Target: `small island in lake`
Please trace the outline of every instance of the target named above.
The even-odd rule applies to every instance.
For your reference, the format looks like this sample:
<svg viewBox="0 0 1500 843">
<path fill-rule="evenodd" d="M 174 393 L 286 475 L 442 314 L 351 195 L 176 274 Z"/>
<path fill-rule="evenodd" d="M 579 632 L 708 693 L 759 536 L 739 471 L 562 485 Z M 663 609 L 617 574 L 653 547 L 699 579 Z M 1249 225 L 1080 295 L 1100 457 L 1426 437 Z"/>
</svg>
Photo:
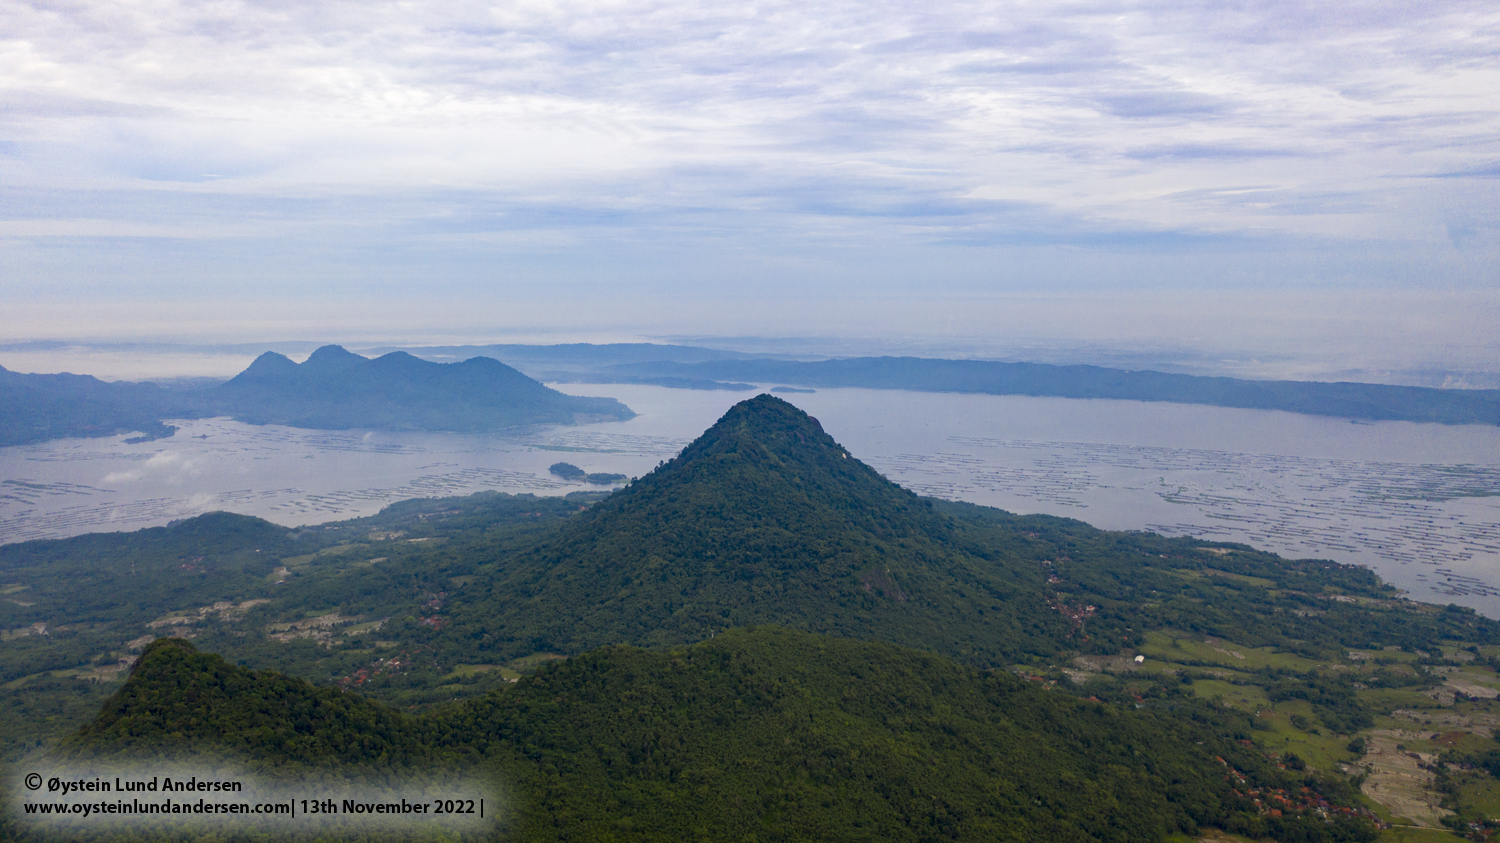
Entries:
<svg viewBox="0 0 1500 843">
<path fill-rule="evenodd" d="M 595 485 L 611 485 L 625 482 L 629 478 L 625 475 L 616 473 L 589 473 L 577 466 L 564 462 L 558 462 L 549 467 L 549 473 L 569 481 L 579 481 Z"/>
</svg>

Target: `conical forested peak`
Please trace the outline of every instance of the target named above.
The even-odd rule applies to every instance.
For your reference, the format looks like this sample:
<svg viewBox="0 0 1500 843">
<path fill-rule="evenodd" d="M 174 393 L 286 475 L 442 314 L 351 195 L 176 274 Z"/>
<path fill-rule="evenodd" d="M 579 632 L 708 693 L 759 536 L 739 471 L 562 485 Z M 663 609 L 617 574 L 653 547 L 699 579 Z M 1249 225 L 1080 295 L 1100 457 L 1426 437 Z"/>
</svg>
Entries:
<svg viewBox="0 0 1500 843">
<path fill-rule="evenodd" d="M 366 358 L 348 351 L 339 345 L 327 345 L 316 350 L 302 365 L 305 371 L 321 373 L 341 371 L 368 361 Z"/>
<path fill-rule="evenodd" d="M 795 429 L 811 429 L 823 434 L 821 426 L 817 420 L 789 402 L 766 393 L 757 396 L 734 405 L 714 426 L 705 432 L 706 436 L 725 429 L 745 429 L 761 432 Z"/>
<path fill-rule="evenodd" d="M 721 419 L 684 450 L 679 460 L 695 458 L 709 452 L 748 447 L 778 452 L 798 451 L 805 458 L 821 456 L 826 459 L 847 459 L 847 452 L 824 431 L 816 419 L 786 401 L 766 394 L 735 404 Z"/>
<path fill-rule="evenodd" d="M 403 351 L 393 351 L 374 359 L 375 367 L 390 370 L 399 370 L 414 371 L 428 369 L 439 364 L 429 362 Z"/>
<path fill-rule="evenodd" d="M 792 529 L 809 510 L 839 510 L 879 529 L 917 529 L 911 518 L 919 515 L 925 527 L 937 527 L 917 498 L 853 457 L 822 429 L 817 420 L 788 402 L 765 394 L 734 405 L 720 420 L 673 459 L 599 507 L 601 511 L 645 505 L 664 506 L 672 510 L 709 511 L 735 521 L 758 517 L 783 529 Z"/>
<path fill-rule="evenodd" d="M 214 511 L 171 522 L 166 527 L 180 539 L 199 534 L 206 539 L 222 540 L 224 536 L 235 536 L 251 542 L 264 540 L 270 542 L 284 539 L 288 529 L 261 518 L 223 511 Z"/>
<path fill-rule="evenodd" d="M 764 394 L 736 405 L 679 455 L 569 522 L 526 559 L 509 568 L 492 601 L 479 601 L 454 624 L 521 651 L 575 652 L 612 641 L 654 645 L 693 642 L 730 627 L 770 623 L 816 631 L 973 653 L 982 661 L 1003 652 L 1002 641 L 1019 638 L 1018 625 L 1045 626 L 1046 621 L 991 612 L 1014 587 L 1039 588 L 1037 571 L 998 571 L 955 544 L 953 523 L 924 501 L 853 457 L 801 409 Z"/>
<path fill-rule="evenodd" d="M 762 394 L 732 406 L 720 420 L 700 437 L 700 442 L 722 440 L 728 438 L 748 438 L 768 444 L 794 440 L 801 446 L 834 448 L 842 454 L 842 449 L 825 433 L 817 420 L 788 402 L 767 394 Z"/>
<path fill-rule="evenodd" d="M 183 653 L 191 655 L 199 654 L 197 648 L 189 641 L 182 638 L 169 637 L 155 639 L 146 646 L 134 665 L 137 670 L 144 666 L 149 670 L 162 671 L 173 657 L 181 657 Z"/>
<path fill-rule="evenodd" d="M 97 718 L 62 743 L 62 754 L 130 753 L 143 747 L 188 752 L 208 747 L 249 758 L 268 757 L 294 764 L 326 763 L 363 757 L 401 764 L 431 763 L 435 756 L 410 717 L 336 688 L 320 688 L 304 681 L 272 673 L 258 673 L 230 664 L 217 654 L 201 652 L 182 638 L 167 638 L 150 643 L 135 664 L 129 679 L 105 704 Z"/>
<path fill-rule="evenodd" d="M 243 382 L 274 379 L 278 379 L 294 375 L 297 370 L 297 364 L 282 354 L 271 351 L 267 351 L 256 358 L 251 365 L 232 380 Z"/>
</svg>

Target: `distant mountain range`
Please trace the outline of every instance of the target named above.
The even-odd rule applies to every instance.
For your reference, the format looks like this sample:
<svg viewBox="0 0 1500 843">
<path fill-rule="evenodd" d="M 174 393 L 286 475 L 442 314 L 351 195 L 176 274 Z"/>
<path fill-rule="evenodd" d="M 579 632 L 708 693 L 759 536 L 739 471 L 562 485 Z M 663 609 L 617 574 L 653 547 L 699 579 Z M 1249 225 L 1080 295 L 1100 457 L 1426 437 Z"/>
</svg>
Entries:
<svg viewBox="0 0 1500 843">
<path fill-rule="evenodd" d="M 301 364 L 269 351 L 231 381 L 205 389 L 168 390 L 151 383 L 107 383 L 89 376 L 18 374 L 0 368 L 0 446 L 77 436 L 103 436 L 135 431 L 150 439 L 173 433 L 163 419 L 228 416 L 253 424 L 277 424 L 318 429 L 353 429 L 485 432 L 513 426 L 627 419 L 635 414 L 615 399 L 575 397 L 558 392 L 493 359 L 478 357 L 449 365 L 426 361 L 400 351 L 371 360 L 335 346 L 324 346 Z"/>
<path fill-rule="evenodd" d="M 154 384 L 108 383 L 86 375 L 62 374 L 20 374 L 0 367 L 0 447 L 70 437 L 93 437 L 135 432 L 148 439 L 171 435 L 176 430 L 160 421 L 165 417 L 182 417 L 181 413 L 167 411 L 180 398 Z"/>
<path fill-rule="evenodd" d="M 1091 366 L 896 357 L 862 357 L 819 361 L 755 360 L 719 360 L 690 363 L 664 362 L 615 364 L 599 371 L 602 378 L 679 378 L 701 380 L 734 380 L 816 387 L 850 387 L 938 392 L 1153 401 L 1281 411 L 1352 419 L 1500 425 L 1500 390 L 1465 390 L 1346 382 L 1264 381 L 1112 369 Z"/>
<path fill-rule="evenodd" d="M 802 360 L 773 355 L 755 355 L 688 346 L 638 344 L 413 347 L 406 350 L 425 358 L 440 359 L 501 352 L 532 376 L 548 382 L 658 385 L 674 388 L 749 391 L 760 385 L 780 384 L 807 387 L 845 387 L 940 392 L 1153 401 L 1281 411 L 1364 420 L 1393 420 L 1455 424 L 1500 424 L 1500 389 L 1447 389 L 1352 382 L 1266 381 L 1078 365 L 882 356 Z"/>
<path fill-rule="evenodd" d="M 502 344 L 480 345 L 403 347 L 393 346 L 364 349 L 368 354 L 383 354 L 395 351 L 405 351 L 426 359 L 442 361 L 456 361 L 478 356 L 486 356 L 505 360 L 534 376 L 540 373 L 593 372 L 601 367 L 624 364 L 662 362 L 684 363 L 767 358 L 775 355 L 753 354 L 693 346 L 652 343 L 570 343 L 547 345 Z"/>
<path fill-rule="evenodd" d="M 266 352 L 234 379 L 207 392 L 207 404 L 225 414 L 253 424 L 276 424 L 319 429 L 432 430 L 482 432 L 518 425 L 628 419 L 635 414 L 615 399 L 573 397 L 554 390 L 493 359 L 480 356 L 449 365 L 425 361 L 403 352 L 393 352 L 372 360 L 351 353 L 338 346 L 324 346 L 299 365 L 282 355 Z"/>
<path fill-rule="evenodd" d="M 153 384 L 107 383 L 82 375 L 26 375 L 0 369 L 0 446 L 73 436 L 102 436 L 134 431 L 149 439 L 171 434 L 163 419 L 227 415 L 249 422 L 332 429 L 446 430 L 480 432 L 514 425 L 631 418 L 635 414 L 614 399 L 571 397 L 547 388 L 541 382 L 640 384 L 699 390 L 750 391 L 758 384 L 811 388 L 849 387 L 937 392 L 1150 401 L 1273 410 L 1350 419 L 1500 425 L 1500 389 L 1449 389 L 1350 382 L 1264 381 L 1073 365 L 898 357 L 864 357 L 800 361 L 685 346 L 639 344 L 427 347 L 386 353 L 372 361 L 333 345 L 321 347 L 302 365 L 269 351 L 230 382 L 192 389 L 164 389 Z M 529 376 L 480 353 L 502 353 L 525 369 Z"/>
</svg>

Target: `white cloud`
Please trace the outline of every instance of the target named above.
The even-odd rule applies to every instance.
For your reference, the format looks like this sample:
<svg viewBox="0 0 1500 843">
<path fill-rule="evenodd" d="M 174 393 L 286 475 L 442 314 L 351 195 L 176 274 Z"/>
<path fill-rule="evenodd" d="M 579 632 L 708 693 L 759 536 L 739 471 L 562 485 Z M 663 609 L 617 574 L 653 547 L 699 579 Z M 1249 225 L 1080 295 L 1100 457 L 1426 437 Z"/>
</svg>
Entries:
<svg viewBox="0 0 1500 843">
<path fill-rule="evenodd" d="M 1136 284 L 1145 276 L 1208 284 L 1208 276 L 1171 258 L 1229 238 L 1239 251 L 1307 255 L 1286 277 L 1350 274 L 1389 284 L 1421 265 L 1457 284 L 1493 289 L 1495 262 L 1460 258 L 1463 249 L 1493 256 L 1500 118 L 1500 6 L 1462 0 L 1416 4 L 903 2 L 703 2 L 319 3 L 78 2 L 0 4 L 0 258 L 19 277 L 169 295 L 220 277 L 292 278 L 273 292 L 330 288 L 343 273 L 463 287 L 489 268 L 504 279 L 652 278 L 658 288 L 687 289 L 716 274 L 726 253 L 759 267 L 805 265 L 798 284 L 831 284 L 829 267 L 947 266 L 930 274 L 961 285 L 1048 284 L 1001 273 L 963 249 L 1004 246 L 1110 248 L 1147 241 L 1163 263 L 1133 277 L 1072 276 L 1072 282 Z M 161 240 L 162 246 L 82 246 L 70 254 L 30 241 L 58 237 Z M 194 239 L 247 241 L 218 250 L 171 244 Z"/>
</svg>

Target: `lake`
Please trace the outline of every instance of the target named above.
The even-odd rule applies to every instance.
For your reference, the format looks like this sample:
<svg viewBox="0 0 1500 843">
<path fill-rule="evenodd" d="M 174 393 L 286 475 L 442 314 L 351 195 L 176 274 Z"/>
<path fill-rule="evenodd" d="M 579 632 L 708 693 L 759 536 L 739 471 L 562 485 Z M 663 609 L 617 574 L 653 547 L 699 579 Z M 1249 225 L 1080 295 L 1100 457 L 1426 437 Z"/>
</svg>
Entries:
<svg viewBox="0 0 1500 843">
<path fill-rule="evenodd" d="M 1500 427 L 1357 422 L 1276 412 L 1159 403 L 923 393 L 856 389 L 827 389 L 781 396 L 809 412 L 847 449 L 892 480 L 923 494 L 996 506 L 1015 512 L 1070 516 L 1109 529 L 1137 529 L 1243 543 L 1288 556 L 1325 558 L 1369 566 L 1417 599 L 1460 603 L 1500 618 Z M 493 435 L 319 431 L 253 426 L 222 419 L 182 421 L 175 437 L 130 445 L 123 436 L 0 448 L 0 542 L 59 537 L 94 531 L 135 529 L 222 508 L 293 526 L 369 514 L 396 500 L 485 490 L 558 495 L 588 487 L 549 475 L 548 466 L 561 460 L 594 471 L 639 476 L 676 453 L 747 393 L 679 390 L 651 386 L 569 384 L 556 387 L 571 394 L 615 396 L 640 414 L 630 421 L 573 427 L 537 427 Z"/>
</svg>

